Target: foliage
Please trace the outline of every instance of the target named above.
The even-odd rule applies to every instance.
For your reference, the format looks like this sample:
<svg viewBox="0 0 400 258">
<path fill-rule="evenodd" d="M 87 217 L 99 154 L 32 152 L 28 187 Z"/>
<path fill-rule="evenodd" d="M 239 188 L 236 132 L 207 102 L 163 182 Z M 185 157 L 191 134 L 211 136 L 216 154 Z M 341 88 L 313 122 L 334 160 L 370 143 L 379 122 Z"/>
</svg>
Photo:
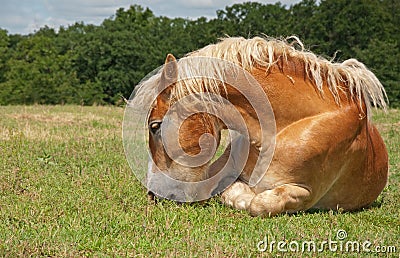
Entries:
<svg viewBox="0 0 400 258">
<path fill-rule="evenodd" d="M 6 61 L 8 58 L 8 52 L 9 52 L 8 48 L 9 42 L 9 38 L 6 31 L 0 29 L 0 83 L 4 82 L 5 81 L 6 65 L 5 66 Z"/>
<path fill-rule="evenodd" d="M 75 103 L 87 105 L 98 104 L 117 104 L 122 101 L 122 97 L 128 98 L 133 89 L 145 75 L 162 64 L 166 55 L 171 53 L 180 58 L 186 53 L 215 42 L 226 35 L 249 37 L 266 34 L 275 37 L 297 35 L 310 50 L 326 57 L 335 57 L 339 62 L 349 58 L 357 58 L 366 64 L 378 77 L 386 88 L 390 103 L 393 107 L 400 106 L 400 67 L 399 63 L 400 35 L 400 1 L 390 0 L 304 0 L 289 7 L 279 4 L 265 4 L 250 2 L 228 6 L 223 10 L 218 10 L 215 18 L 209 19 L 203 17 L 193 20 L 181 18 L 156 17 L 150 9 L 135 5 L 127 9 L 118 9 L 115 15 L 105 20 L 99 26 L 77 23 L 66 28 L 60 27 L 58 31 L 45 27 L 30 35 L 10 35 L 4 30 L 0 30 L 0 104 L 22 104 L 41 103 L 50 104 Z"/>
<path fill-rule="evenodd" d="M 54 31 L 49 29 L 42 29 L 36 36 L 20 42 L 19 43 L 13 57 L 9 59 L 6 64 L 9 70 L 5 73 L 5 80 L 0 90 L 0 96 L 3 96 L 3 103 L 8 104 L 25 103 L 23 104 L 42 103 L 50 104 L 65 103 L 73 103 L 77 90 L 78 84 L 73 72 L 71 70 L 71 60 L 68 55 L 59 55 L 57 47 L 52 37 L 56 37 Z M 45 35 L 50 33 L 50 36 Z"/>
</svg>

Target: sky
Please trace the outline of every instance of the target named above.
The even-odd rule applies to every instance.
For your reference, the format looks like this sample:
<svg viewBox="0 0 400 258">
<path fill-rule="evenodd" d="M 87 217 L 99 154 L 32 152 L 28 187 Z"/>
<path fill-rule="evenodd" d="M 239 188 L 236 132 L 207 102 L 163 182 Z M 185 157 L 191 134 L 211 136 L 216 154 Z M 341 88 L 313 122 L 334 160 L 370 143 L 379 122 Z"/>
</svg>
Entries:
<svg viewBox="0 0 400 258">
<path fill-rule="evenodd" d="M 131 5 L 136 4 L 147 7 L 153 11 L 156 16 L 161 16 L 189 18 L 194 19 L 203 16 L 210 18 L 216 17 L 216 10 L 222 9 L 235 3 L 245 2 L 250 0 L 0 0 L 0 28 L 7 30 L 9 34 L 27 34 L 35 32 L 45 25 L 56 29 L 62 26 L 72 25 L 76 22 L 81 22 L 98 25 L 105 19 L 114 15 L 117 9 L 122 8 L 128 9 Z M 281 3 L 287 6 L 300 2 L 300 0 L 280 0 Z M 278 2 L 275 0 L 258 0 L 257 2 L 268 4 L 272 4 Z"/>
</svg>

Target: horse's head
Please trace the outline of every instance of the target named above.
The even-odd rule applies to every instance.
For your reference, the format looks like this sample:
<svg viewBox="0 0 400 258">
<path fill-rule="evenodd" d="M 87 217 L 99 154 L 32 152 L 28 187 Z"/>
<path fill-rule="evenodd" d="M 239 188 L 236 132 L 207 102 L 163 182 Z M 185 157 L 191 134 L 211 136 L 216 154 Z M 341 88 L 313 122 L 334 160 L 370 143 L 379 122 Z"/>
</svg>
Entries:
<svg viewBox="0 0 400 258">
<path fill-rule="evenodd" d="M 197 197 L 189 195 L 203 195 L 209 197 L 211 191 L 216 189 L 205 189 L 204 186 L 196 186 L 195 182 L 199 182 L 209 178 L 209 169 L 210 163 L 220 143 L 221 131 L 225 125 L 215 116 L 201 111 L 190 99 L 176 100 L 171 94 L 171 90 L 177 82 L 178 72 L 177 61 L 172 55 L 168 55 L 159 80 L 159 93 L 153 105 L 148 118 L 149 143 L 151 158 L 147 175 L 148 187 L 152 190 L 158 191 L 157 195 L 161 195 L 166 198 L 184 201 L 188 198 L 191 199 Z M 198 193 L 198 191 L 203 191 L 203 193 Z"/>
<path fill-rule="evenodd" d="M 220 192 L 237 179 L 244 170 L 245 165 L 249 168 L 246 177 L 252 183 L 260 179 L 262 174 L 266 171 L 265 166 L 271 160 L 257 158 L 262 154 L 266 157 L 272 157 L 265 154 L 273 148 L 268 149 L 269 142 L 261 142 L 266 131 L 260 123 L 259 116 L 266 121 L 274 120 L 267 112 L 273 113 L 268 108 L 261 113 L 252 106 L 251 97 L 261 106 L 266 106 L 267 101 L 262 98 L 264 92 L 258 92 L 254 85 L 256 81 L 251 79 L 246 72 L 220 60 L 207 60 L 200 58 L 185 62 L 180 60 L 178 68 L 178 62 L 172 55 L 168 55 L 164 66 L 159 74 L 159 80 L 155 80 L 158 93 L 151 107 L 147 121 L 150 153 L 150 157 L 147 176 L 147 186 L 149 191 L 160 197 L 182 201 L 189 201 L 207 199 L 216 193 Z M 222 129 L 229 129 L 230 142 L 224 153 L 215 162 L 211 163 L 220 144 L 221 133 Z M 194 62 L 196 69 L 209 65 L 214 69 L 221 71 L 216 73 L 224 76 L 216 79 L 209 79 L 215 75 L 202 71 L 197 74 L 190 72 L 182 77 L 181 71 L 189 70 Z M 246 98 L 247 91 L 254 95 Z M 239 82 L 240 86 L 236 89 L 233 85 Z M 250 91 L 244 87 L 253 87 Z M 256 179 L 250 179 L 253 173 Z M 254 173 L 259 167 L 263 167 Z M 253 158 L 248 159 L 249 155 Z"/>
</svg>

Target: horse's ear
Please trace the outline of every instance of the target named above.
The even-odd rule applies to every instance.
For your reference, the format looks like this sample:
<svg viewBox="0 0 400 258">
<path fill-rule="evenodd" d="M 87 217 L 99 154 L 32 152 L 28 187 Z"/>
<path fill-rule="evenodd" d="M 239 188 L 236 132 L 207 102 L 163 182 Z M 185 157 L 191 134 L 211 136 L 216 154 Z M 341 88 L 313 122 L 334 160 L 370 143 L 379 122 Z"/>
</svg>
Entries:
<svg viewBox="0 0 400 258">
<path fill-rule="evenodd" d="M 176 62 L 177 61 L 175 57 L 174 58 L 173 54 L 169 53 L 166 58 L 165 63 L 166 64 L 172 62 Z"/>
<path fill-rule="evenodd" d="M 162 82 L 168 84 L 164 86 L 168 86 L 173 83 L 176 82 L 178 75 L 178 70 L 177 61 L 175 57 L 171 54 L 168 54 L 166 58 L 165 63 L 163 68 L 162 77 Z"/>
</svg>

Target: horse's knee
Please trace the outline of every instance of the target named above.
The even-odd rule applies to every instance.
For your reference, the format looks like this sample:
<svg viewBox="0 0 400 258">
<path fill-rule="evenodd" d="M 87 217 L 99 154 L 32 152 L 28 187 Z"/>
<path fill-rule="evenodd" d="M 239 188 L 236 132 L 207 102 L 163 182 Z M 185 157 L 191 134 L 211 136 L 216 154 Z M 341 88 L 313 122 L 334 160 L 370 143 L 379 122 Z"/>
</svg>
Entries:
<svg viewBox="0 0 400 258">
<path fill-rule="evenodd" d="M 222 200 L 222 202 L 237 209 L 246 210 L 249 206 L 251 201 L 254 197 L 255 195 L 248 185 L 242 182 L 235 182 L 235 183 L 226 189 L 221 196 Z"/>
<path fill-rule="evenodd" d="M 271 190 L 267 190 L 256 195 L 252 200 L 250 204 L 249 209 L 251 215 L 256 216 L 264 216 L 271 217 L 284 212 L 295 212 L 300 210 L 307 209 L 307 202 L 310 198 L 311 194 L 310 190 L 304 187 L 295 185 L 284 185 L 275 188 Z"/>
<path fill-rule="evenodd" d="M 267 190 L 263 192 L 256 195 L 252 200 L 249 207 L 250 214 L 253 216 L 264 216 L 271 217 L 284 211 L 284 201 L 282 197 L 281 196 L 277 196 L 274 190 Z"/>
</svg>

